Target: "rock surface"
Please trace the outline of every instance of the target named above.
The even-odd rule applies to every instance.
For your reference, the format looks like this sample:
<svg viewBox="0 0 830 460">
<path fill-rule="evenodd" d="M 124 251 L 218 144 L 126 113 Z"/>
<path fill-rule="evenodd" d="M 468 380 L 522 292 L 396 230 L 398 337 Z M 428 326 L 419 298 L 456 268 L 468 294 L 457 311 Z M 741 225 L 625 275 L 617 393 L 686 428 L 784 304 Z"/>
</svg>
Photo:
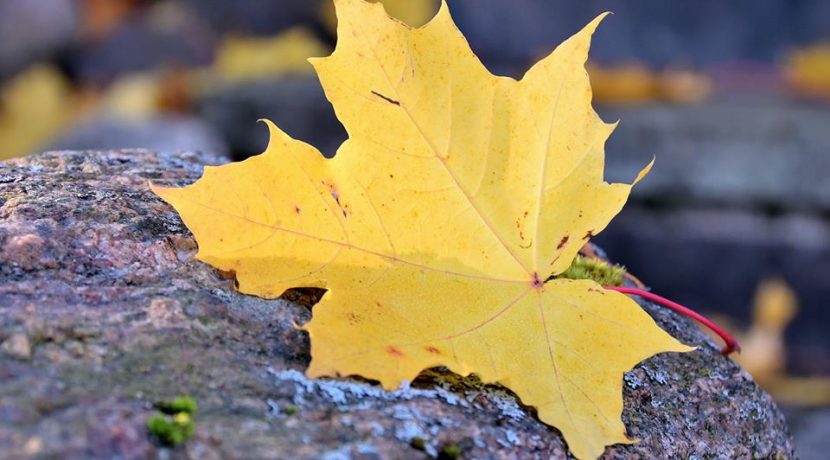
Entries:
<svg viewBox="0 0 830 460">
<path fill-rule="evenodd" d="M 0 451 L 5 458 L 278 458 L 421 458 L 461 452 L 463 458 L 564 458 L 567 451 L 557 431 L 542 424 L 505 389 L 434 370 L 392 394 L 359 379 L 309 380 L 302 374 L 309 360 L 308 338 L 292 326 L 310 319 L 313 292 L 291 291 L 284 299 L 269 301 L 234 293 L 231 281 L 192 258 L 196 245 L 174 211 L 148 191 L 147 179 L 181 185 L 199 177 L 202 166 L 219 160 L 190 153 L 159 156 L 146 150 L 94 152 L 54 152 L 0 164 L 0 344 Z M 661 326 L 686 343 L 701 347 L 690 354 L 664 354 L 646 361 L 624 376 L 624 419 L 637 445 L 608 447 L 605 458 L 792 458 L 795 454 L 782 414 L 746 373 L 730 361 L 687 320 L 645 304 Z M 195 436 L 182 447 L 167 450 L 153 442 L 145 427 L 153 401 L 189 394 L 199 402 Z"/>
<path fill-rule="evenodd" d="M 169 152 L 195 150 L 217 155 L 227 155 L 228 148 L 222 136 L 208 123 L 198 118 L 181 115 L 164 115 L 143 119 L 129 119 L 105 114 L 89 118 L 79 122 L 50 142 L 48 150 L 59 150 L 112 149 L 147 148 L 159 152 Z"/>
</svg>

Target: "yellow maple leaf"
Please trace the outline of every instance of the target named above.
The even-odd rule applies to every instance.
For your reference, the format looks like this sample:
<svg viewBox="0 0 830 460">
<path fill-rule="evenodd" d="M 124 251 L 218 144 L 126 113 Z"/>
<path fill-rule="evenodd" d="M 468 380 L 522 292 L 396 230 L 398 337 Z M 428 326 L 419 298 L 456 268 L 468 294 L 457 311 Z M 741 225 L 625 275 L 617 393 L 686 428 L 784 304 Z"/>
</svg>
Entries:
<svg viewBox="0 0 830 460">
<path fill-rule="evenodd" d="M 541 421 L 558 427 L 576 457 L 596 457 L 611 443 L 630 443 L 621 420 L 623 373 L 654 353 L 691 350 L 661 330 L 632 299 L 587 280 L 556 279 L 569 265 L 584 242 L 605 227 L 626 201 L 631 185 L 603 181 L 604 143 L 615 126 L 603 123 L 590 106 L 591 92 L 584 66 L 591 37 L 599 17 L 531 69 L 521 81 L 491 75 L 478 60 L 453 22 L 445 3 L 435 18 L 422 28 L 412 29 L 388 17 L 380 5 L 354 0 L 337 0 L 339 41 L 333 55 L 312 61 L 326 92 L 350 136 L 333 159 L 326 159 L 314 148 L 290 137 L 268 121 L 272 139 L 265 153 L 240 163 L 206 168 L 203 179 L 186 188 L 153 187 L 162 198 L 174 205 L 199 242 L 199 259 L 223 270 L 235 271 L 241 292 L 272 298 L 295 286 L 328 288 L 304 329 L 310 333 L 312 361 L 306 373 L 310 376 L 362 375 L 392 389 L 429 367 L 442 365 L 463 376 L 474 372 L 484 381 L 501 383 L 515 392 L 525 404 L 536 407 Z"/>
</svg>

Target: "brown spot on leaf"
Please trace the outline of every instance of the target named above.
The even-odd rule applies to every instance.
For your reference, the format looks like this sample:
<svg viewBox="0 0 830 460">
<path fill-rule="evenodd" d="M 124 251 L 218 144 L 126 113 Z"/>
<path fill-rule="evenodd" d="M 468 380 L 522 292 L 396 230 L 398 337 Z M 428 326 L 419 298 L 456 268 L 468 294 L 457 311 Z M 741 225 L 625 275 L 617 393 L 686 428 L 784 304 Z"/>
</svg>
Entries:
<svg viewBox="0 0 830 460">
<path fill-rule="evenodd" d="M 347 219 L 349 215 L 348 204 L 344 205 L 341 201 L 341 198 L 338 191 L 333 184 L 327 183 L 324 181 L 320 182 L 329 189 L 330 196 L 331 196 L 341 210 L 342 215 Z"/>
<path fill-rule="evenodd" d="M 594 236 L 593 231 L 594 230 L 590 230 L 586 232 L 582 239 L 584 240 L 588 240 Z"/>
<path fill-rule="evenodd" d="M 353 312 L 350 312 L 346 314 L 348 322 L 352 325 L 355 325 L 360 322 L 361 322 L 361 316 Z"/>
<path fill-rule="evenodd" d="M 234 269 L 230 269 L 226 271 L 224 270 L 217 270 L 217 272 L 222 279 L 230 280 L 234 280 L 236 277 L 236 272 Z"/>
<path fill-rule="evenodd" d="M 424 348 L 427 352 L 435 354 L 441 354 L 441 352 L 440 350 L 433 346 L 428 346 Z"/>
<path fill-rule="evenodd" d="M 294 210 L 296 214 L 300 215 L 301 213 L 301 209 L 300 207 L 295 205 Z"/>
<path fill-rule="evenodd" d="M 565 235 L 560 241 L 556 248 L 558 250 L 562 249 L 568 241 L 569 239 L 569 235 Z"/>
<path fill-rule="evenodd" d="M 399 358 L 404 356 L 404 353 L 397 348 L 393 346 L 387 346 L 385 349 L 386 353 L 387 353 L 392 356 L 397 357 Z"/>
<path fill-rule="evenodd" d="M 387 102 L 396 106 L 400 106 L 400 102 L 390 98 L 386 96 L 375 91 L 371 91 L 372 94 L 386 101 Z"/>
</svg>

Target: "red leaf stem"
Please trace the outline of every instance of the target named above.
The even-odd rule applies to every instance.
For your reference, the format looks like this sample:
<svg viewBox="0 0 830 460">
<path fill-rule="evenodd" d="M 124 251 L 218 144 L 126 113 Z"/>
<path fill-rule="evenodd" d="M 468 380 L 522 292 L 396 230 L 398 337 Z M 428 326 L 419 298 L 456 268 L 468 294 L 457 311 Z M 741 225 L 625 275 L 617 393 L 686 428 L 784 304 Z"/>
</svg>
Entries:
<svg viewBox="0 0 830 460">
<path fill-rule="evenodd" d="M 740 346 L 734 337 L 709 319 L 689 308 L 658 295 L 642 289 L 625 287 L 605 286 L 605 289 L 612 290 L 626 294 L 638 296 L 656 303 L 697 321 L 711 330 L 721 338 L 726 343 L 721 352 L 725 357 L 736 351 L 740 352 Z"/>
</svg>

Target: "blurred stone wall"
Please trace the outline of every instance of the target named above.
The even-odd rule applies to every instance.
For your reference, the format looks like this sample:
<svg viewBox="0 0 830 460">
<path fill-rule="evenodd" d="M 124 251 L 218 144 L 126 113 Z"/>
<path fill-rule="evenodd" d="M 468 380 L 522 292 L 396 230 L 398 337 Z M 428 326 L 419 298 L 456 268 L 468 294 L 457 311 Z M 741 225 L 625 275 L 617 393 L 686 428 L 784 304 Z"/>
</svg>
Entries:
<svg viewBox="0 0 830 460">
<path fill-rule="evenodd" d="M 653 171 L 635 190 L 627 208 L 595 241 L 607 249 L 612 258 L 625 264 L 655 290 L 702 311 L 725 313 L 745 324 L 749 322 L 754 291 L 762 278 L 781 277 L 794 288 L 800 300 L 800 310 L 787 331 L 788 350 L 792 371 L 828 374 L 830 370 L 830 339 L 825 331 L 830 323 L 830 218 L 830 108 L 823 106 L 749 95 L 737 100 L 725 97 L 701 104 L 686 106 L 653 105 L 633 108 L 599 107 L 605 118 L 622 120 L 607 146 L 607 178 L 615 180 L 630 180 L 653 155 L 657 158 Z"/>
</svg>

